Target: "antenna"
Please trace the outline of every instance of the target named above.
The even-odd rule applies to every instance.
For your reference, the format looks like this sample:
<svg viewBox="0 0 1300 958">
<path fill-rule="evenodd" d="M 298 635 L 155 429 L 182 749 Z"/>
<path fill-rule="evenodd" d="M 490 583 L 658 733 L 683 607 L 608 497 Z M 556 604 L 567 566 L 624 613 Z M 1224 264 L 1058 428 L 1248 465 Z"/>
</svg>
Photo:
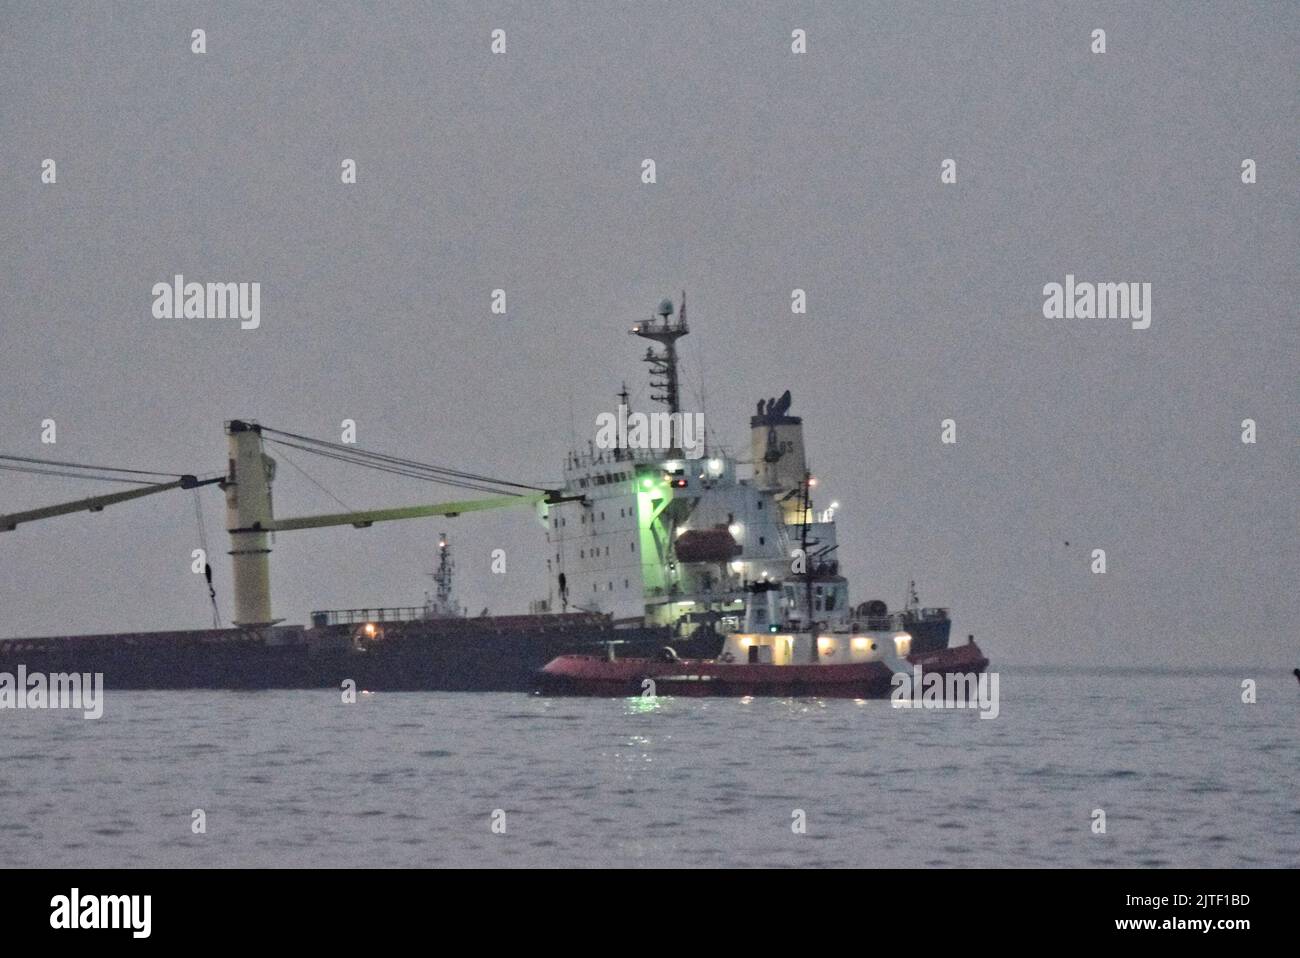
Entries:
<svg viewBox="0 0 1300 958">
<path fill-rule="evenodd" d="M 663 376 L 662 381 L 651 380 L 651 386 L 666 391 L 651 396 L 652 400 L 661 402 L 668 406 L 670 413 L 680 414 L 680 390 L 678 362 L 676 348 L 676 341 L 690 332 L 685 317 L 685 304 L 684 299 L 675 321 L 671 319 L 673 308 L 672 300 L 666 299 L 660 304 L 657 314 L 659 323 L 652 317 L 648 322 L 635 324 L 630 330 L 631 334 L 659 343 L 663 348 L 662 352 L 656 353 L 653 348 L 648 348 L 644 360 L 650 367 L 652 376 Z"/>
<path fill-rule="evenodd" d="M 435 599 L 426 603 L 426 618 L 455 617 L 458 609 L 452 599 L 452 586 L 454 567 L 447 535 L 443 532 L 439 538 L 439 562 L 434 572 L 429 574 L 436 584 Z"/>
<path fill-rule="evenodd" d="M 621 461 L 625 458 L 632 458 L 632 454 L 630 450 L 623 445 L 616 444 L 613 453 L 614 461 Z M 624 380 L 620 391 L 616 394 L 620 401 L 620 405 L 624 411 L 629 407 L 629 394 L 626 382 Z"/>
<path fill-rule="evenodd" d="M 817 623 L 813 614 L 813 568 L 808 550 L 809 544 L 818 544 L 819 540 L 809 540 L 811 517 L 811 489 L 813 478 L 810 472 L 805 471 L 803 481 L 802 511 L 800 537 L 801 549 L 804 561 L 805 595 L 810 643 L 810 661 L 816 664 L 819 660 L 818 635 Z"/>
<path fill-rule="evenodd" d="M 571 455 L 575 455 L 577 451 L 577 440 L 576 421 L 574 412 L 572 388 L 571 385 L 567 391 L 568 406 L 570 425 L 570 448 L 572 451 Z"/>
<path fill-rule="evenodd" d="M 701 415 L 704 424 L 703 435 L 703 453 L 704 457 L 708 457 L 709 453 L 709 430 L 706 400 L 706 379 L 702 354 L 699 361 L 700 381 L 700 395 Z"/>
<path fill-rule="evenodd" d="M 657 380 L 652 378 L 650 385 L 656 389 L 663 389 L 662 393 L 651 395 L 651 399 L 665 404 L 676 421 L 680 421 L 681 406 L 680 395 L 679 366 L 676 348 L 676 341 L 689 333 L 685 315 L 684 297 L 675 322 L 671 319 L 673 311 L 673 303 L 669 298 L 662 301 L 657 312 L 659 323 L 652 317 L 648 322 L 635 324 L 630 330 L 631 334 L 659 343 L 664 349 L 657 354 L 653 348 L 648 348 L 643 360 L 650 366 L 651 375 L 664 377 Z M 675 447 L 669 450 L 670 457 L 681 455 L 681 450 Z"/>
</svg>

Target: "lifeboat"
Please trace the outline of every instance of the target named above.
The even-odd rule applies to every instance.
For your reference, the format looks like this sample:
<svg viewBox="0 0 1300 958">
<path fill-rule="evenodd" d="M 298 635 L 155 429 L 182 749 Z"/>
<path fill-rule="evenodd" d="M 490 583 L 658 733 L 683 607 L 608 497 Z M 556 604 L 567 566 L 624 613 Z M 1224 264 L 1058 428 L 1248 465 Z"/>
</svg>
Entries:
<svg viewBox="0 0 1300 958">
<path fill-rule="evenodd" d="M 674 543 L 674 551 L 679 561 L 686 563 L 717 563 L 726 562 L 742 554 L 742 549 L 726 527 L 708 529 L 688 530 L 679 535 Z"/>
</svg>

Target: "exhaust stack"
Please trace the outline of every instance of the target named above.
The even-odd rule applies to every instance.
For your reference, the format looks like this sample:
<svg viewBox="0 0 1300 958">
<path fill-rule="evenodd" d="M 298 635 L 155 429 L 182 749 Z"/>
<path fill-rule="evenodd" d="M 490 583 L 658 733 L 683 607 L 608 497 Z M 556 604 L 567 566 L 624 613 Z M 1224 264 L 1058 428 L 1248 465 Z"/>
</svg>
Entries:
<svg viewBox="0 0 1300 958">
<path fill-rule="evenodd" d="M 751 417 L 751 451 L 754 464 L 755 485 L 772 493 L 781 505 L 784 521 L 790 525 L 799 525 L 803 520 L 801 495 L 807 467 L 801 418 L 789 415 L 791 395 L 788 389 L 780 398 L 760 401 L 755 415 Z"/>
</svg>

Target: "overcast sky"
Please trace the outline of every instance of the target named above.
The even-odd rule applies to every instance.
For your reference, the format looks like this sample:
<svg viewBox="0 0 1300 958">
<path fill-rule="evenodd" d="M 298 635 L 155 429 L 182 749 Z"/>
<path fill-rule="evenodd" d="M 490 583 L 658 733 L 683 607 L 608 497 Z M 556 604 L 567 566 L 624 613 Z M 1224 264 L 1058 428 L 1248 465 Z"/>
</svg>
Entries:
<svg viewBox="0 0 1300 958">
<path fill-rule="evenodd" d="M 644 346 L 626 328 L 685 287 L 693 333 L 682 343 L 690 406 L 704 387 L 711 436 L 744 452 L 755 401 L 791 389 L 822 491 L 840 502 L 840 556 L 855 602 L 879 596 L 896 605 L 914 576 L 924 603 L 953 606 L 956 634 L 974 633 L 994 661 L 1127 665 L 1297 664 L 1297 385 L 1295 129 L 1300 18 L 1296 4 L 693 4 L 350 4 L 4 4 L 0 17 L 0 453 L 208 474 L 225 468 L 223 420 L 245 416 L 279 428 L 337 440 L 341 419 L 355 419 L 361 446 L 524 481 L 556 480 L 575 431 L 584 445 L 624 379 L 645 408 Z M 224 500 L 213 487 L 31 524 L 0 536 L 0 636 L 207 626 L 206 591 L 189 569 L 200 496 L 210 547 L 224 554 Z M 279 534 L 272 559 L 275 613 L 301 623 L 312 608 L 420 604 L 441 529 L 453 535 L 461 599 L 472 611 L 517 612 L 546 591 L 543 531 L 528 511 Z M 155 320 L 150 289 L 178 272 L 195 281 L 261 282 L 261 328 L 244 332 L 233 320 Z M 1044 319 L 1042 287 L 1070 273 L 1079 280 L 1151 282 L 1155 307 L 1147 331 L 1120 320 Z M 349 506 L 368 508 L 458 497 L 456 490 L 325 465 L 297 453 L 293 459 Z M 107 491 L 104 484 L 0 473 L 0 513 Z M 338 504 L 282 462 L 274 498 L 280 516 L 338 510 Z M 228 558 L 213 560 L 224 618 L 233 612 Z M 489 574 L 489 551 L 507 549 L 508 575 Z M 507 316 L 489 312 L 492 289 L 507 290 Z M 790 313 L 794 287 L 808 291 L 808 315 Z M 357 185 L 339 182 L 343 158 L 357 160 Z M 57 421 L 57 445 L 41 445 L 41 420 Z M 957 420 L 957 444 L 939 443 L 943 419 Z M 807 54 L 791 54 L 792 29 L 807 30 Z M 956 159 L 957 184 L 939 182 L 943 159 Z M 1242 419 L 1258 422 L 1258 443 L 1241 443 Z M 57 160 L 57 184 L 40 183 L 44 158 Z M 190 52 L 191 29 L 206 30 L 207 53 Z M 1106 549 L 1106 575 L 1089 571 L 1094 548 Z M 1258 183 L 1240 182 L 1244 158 L 1257 161 Z M 506 30 L 506 54 L 488 50 L 494 28 Z M 658 183 L 641 183 L 643 159 L 656 160 Z M 1106 53 L 1091 53 L 1093 28 L 1106 30 Z"/>
</svg>

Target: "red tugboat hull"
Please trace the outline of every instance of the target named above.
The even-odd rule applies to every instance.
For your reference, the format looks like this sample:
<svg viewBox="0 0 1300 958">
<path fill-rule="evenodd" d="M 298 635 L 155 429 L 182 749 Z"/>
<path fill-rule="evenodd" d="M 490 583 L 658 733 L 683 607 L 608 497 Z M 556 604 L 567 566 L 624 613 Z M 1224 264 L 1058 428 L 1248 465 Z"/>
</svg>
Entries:
<svg viewBox="0 0 1300 958">
<path fill-rule="evenodd" d="M 734 663 L 711 660 L 658 661 L 650 659 L 611 660 L 592 655 L 563 655 L 549 662 L 538 675 L 543 694 L 606 697 L 626 697 L 646 694 L 692 696 L 756 696 L 862 698 L 888 698 L 893 691 L 893 670 L 881 661 L 846 664 L 786 665 Z M 972 641 L 966 645 L 907 657 L 908 665 L 919 666 L 926 672 L 978 674 L 988 667 L 988 660 Z"/>
</svg>

